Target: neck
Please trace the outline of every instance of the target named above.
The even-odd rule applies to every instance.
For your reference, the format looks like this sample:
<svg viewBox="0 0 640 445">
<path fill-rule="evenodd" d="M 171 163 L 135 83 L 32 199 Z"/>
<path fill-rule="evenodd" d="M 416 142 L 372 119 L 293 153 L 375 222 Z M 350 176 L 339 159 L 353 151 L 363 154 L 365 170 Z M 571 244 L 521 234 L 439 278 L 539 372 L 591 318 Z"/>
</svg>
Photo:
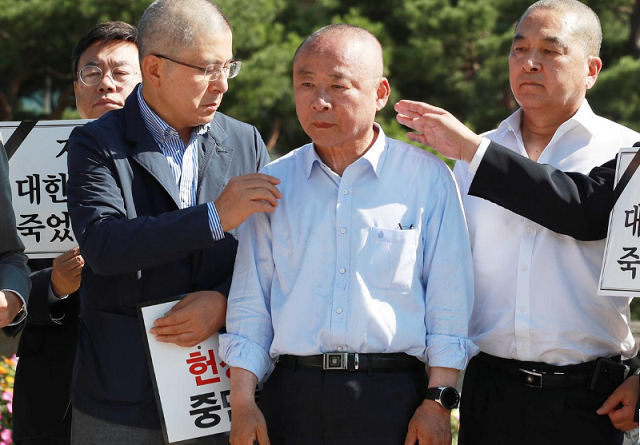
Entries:
<svg viewBox="0 0 640 445">
<path fill-rule="evenodd" d="M 371 129 L 367 132 L 366 136 L 355 142 L 345 145 L 330 147 L 324 147 L 314 144 L 315 149 L 322 162 L 328 166 L 333 171 L 342 177 L 343 174 L 347 167 L 363 156 L 377 140 L 378 132 L 372 125 Z"/>
<path fill-rule="evenodd" d="M 577 108 L 568 110 L 558 110 L 554 113 L 549 113 L 546 109 L 527 111 L 523 109 L 520 127 L 522 137 L 526 152 L 530 159 L 537 161 L 553 137 L 559 127 L 578 112 L 579 106 Z"/>
<path fill-rule="evenodd" d="M 191 136 L 192 127 L 184 127 L 174 121 L 171 116 L 164 110 L 170 110 L 172 106 L 163 104 L 161 98 L 154 93 L 153 89 L 142 87 L 142 95 L 146 103 L 153 112 L 157 115 L 168 125 L 177 131 L 180 138 L 186 146 L 188 144 Z"/>
</svg>

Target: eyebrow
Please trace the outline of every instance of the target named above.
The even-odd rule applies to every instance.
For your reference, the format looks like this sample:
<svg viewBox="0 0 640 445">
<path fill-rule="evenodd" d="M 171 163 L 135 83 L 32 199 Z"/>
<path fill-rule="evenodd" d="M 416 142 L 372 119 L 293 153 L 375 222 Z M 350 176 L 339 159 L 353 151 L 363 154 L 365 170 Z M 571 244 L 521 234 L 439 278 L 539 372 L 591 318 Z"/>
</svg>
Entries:
<svg viewBox="0 0 640 445">
<path fill-rule="evenodd" d="M 124 65 L 131 66 L 131 65 L 128 61 L 124 60 L 117 60 L 119 61 L 114 61 L 113 66 L 119 66 Z M 99 66 L 103 64 L 103 62 L 95 61 L 90 61 L 83 65 L 83 67 L 88 66 Z"/>
<path fill-rule="evenodd" d="M 543 40 L 546 42 L 559 45 L 563 48 L 567 48 L 567 46 L 560 38 L 551 36 L 552 37 L 545 37 Z M 512 43 L 517 41 L 521 41 L 525 39 L 524 35 L 516 34 L 513 39 Z"/>
<path fill-rule="evenodd" d="M 332 78 L 336 80 L 349 80 L 347 76 L 338 72 L 334 72 L 334 73 L 328 75 Z M 295 74 L 299 76 L 313 75 L 317 73 L 314 72 L 309 70 L 303 69 L 299 69 Z"/>
</svg>

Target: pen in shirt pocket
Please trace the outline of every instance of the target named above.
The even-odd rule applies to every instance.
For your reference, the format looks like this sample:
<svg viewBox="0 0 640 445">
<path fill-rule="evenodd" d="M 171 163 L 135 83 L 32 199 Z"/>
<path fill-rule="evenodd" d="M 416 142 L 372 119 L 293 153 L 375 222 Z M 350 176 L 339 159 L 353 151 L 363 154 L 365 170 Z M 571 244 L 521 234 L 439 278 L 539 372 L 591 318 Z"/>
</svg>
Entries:
<svg viewBox="0 0 640 445">
<path fill-rule="evenodd" d="M 403 226 L 401 222 L 398 225 L 399 230 L 413 230 L 415 228 L 413 224 L 412 224 L 408 226 Z"/>
</svg>

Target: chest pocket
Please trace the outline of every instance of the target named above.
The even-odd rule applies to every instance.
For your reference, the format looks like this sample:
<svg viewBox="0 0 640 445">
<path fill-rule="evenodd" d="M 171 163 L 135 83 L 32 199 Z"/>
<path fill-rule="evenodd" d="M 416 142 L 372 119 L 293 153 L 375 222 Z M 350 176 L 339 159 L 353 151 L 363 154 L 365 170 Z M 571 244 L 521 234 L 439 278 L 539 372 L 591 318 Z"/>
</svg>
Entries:
<svg viewBox="0 0 640 445">
<path fill-rule="evenodd" d="M 382 229 L 373 227 L 369 229 L 365 248 L 366 260 L 366 280 L 370 285 L 382 289 L 387 289 L 403 293 L 410 289 L 416 264 L 417 241 L 419 232 L 413 229 L 409 230 Z"/>
</svg>

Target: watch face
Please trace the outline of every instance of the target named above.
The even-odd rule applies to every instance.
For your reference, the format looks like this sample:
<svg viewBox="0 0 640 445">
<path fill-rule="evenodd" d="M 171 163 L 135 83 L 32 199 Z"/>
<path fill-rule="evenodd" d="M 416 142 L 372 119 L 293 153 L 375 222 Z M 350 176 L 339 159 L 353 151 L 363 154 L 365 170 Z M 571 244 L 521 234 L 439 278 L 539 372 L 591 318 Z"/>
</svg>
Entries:
<svg viewBox="0 0 640 445">
<path fill-rule="evenodd" d="M 457 408 L 460 400 L 460 397 L 458 392 L 455 388 L 451 387 L 446 387 L 442 389 L 440 397 L 440 401 L 442 406 L 447 409 L 453 409 Z"/>
</svg>

